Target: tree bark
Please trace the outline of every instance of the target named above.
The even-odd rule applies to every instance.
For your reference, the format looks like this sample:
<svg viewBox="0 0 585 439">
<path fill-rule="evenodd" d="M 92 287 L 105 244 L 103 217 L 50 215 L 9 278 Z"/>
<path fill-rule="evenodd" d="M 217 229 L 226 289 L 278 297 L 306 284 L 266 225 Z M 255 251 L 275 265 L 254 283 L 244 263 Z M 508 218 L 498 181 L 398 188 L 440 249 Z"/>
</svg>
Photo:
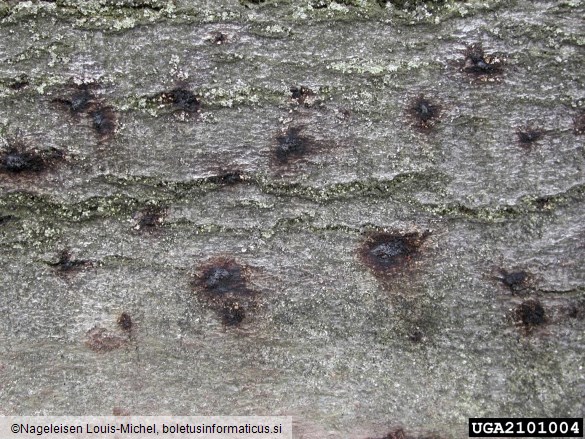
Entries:
<svg viewBox="0 0 585 439">
<path fill-rule="evenodd" d="M 413 436 L 467 437 L 468 417 L 582 417 L 585 410 L 585 224 L 584 137 L 579 126 L 584 104 L 584 4 L 580 1 L 452 1 L 438 2 L 314 1 L 54 1 L 0 2 L 0 133 L 4 139 L 0 177 L 0 312 L 0 405 L 2 414 L 169 414 L 294 415 L 296 437 L 381 437 L 398 427 Z"/>
</svg>

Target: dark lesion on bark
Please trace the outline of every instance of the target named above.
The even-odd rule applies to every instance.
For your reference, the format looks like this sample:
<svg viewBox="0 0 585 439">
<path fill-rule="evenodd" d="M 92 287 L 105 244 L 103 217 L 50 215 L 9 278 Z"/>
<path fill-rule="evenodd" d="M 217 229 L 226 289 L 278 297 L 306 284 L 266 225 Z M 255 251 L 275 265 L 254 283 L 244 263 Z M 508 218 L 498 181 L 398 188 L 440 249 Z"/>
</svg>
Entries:
<svg viewBox="0 0 585 439">
<path fill-rule="evenodd" d="M 512 294 L 519 294 L 528 292 L 532 284 L 533 277 L 532 274 L 525 270 L 521 269 L 513 269 L 509 271 L 505 269 L 499 269 L 499 276 L 496 276 L 496 279 L 500 281 Z"/>
<path fill-rule="evenodd" d="M 111 106 L 105 103 L 102 99 L 97 96 L 96 91 L 99 86 L 95 83 L 75 85 L 70 93 L 55 98 L 51 101 L 67 111 L 75 121 L 78 121 L 80 116 L 86 116 L 90 123 L 100 142 L 108 140 L 114 136 L 117 126 L 117 117 L 115 109 Z"/>
<path fill-rule="evenodd" d="M 65 159 L 65 153 L 57 148 L 51 148 L 43 150 L 37 149 L 32 147 L 22 139 L 21 132 L 14 137 L 8 138 L 5 145 L 0 151 L 0 174 L 4 174 L 10 176 L 22 176 L 34 174 L 39 174 L 53 167 L 56 163 Z"/>
<path fill-rule="evenodd" d="M 420 256 L 421 246 L 431 233 L 427 232 L 418 232 L 404 233 L 396 231 L 397 232 L 372 232 L 367 234 L 365 239 L 358 250 L 358 255 L 363 264 L 367 266 L 374 275 L 381 278 L 386 278 L 403 270 L 409 267 L 413 260 Z"/>
<path fill-rule="evenodd" d="M 168 91 L 162 92 L 158 96 L 164 104 L 169 105 L 173 111 L 188 113 L 200 113 L 201 105 L 200 97 L 184 86 L 179 86 Z"/>
<path fill-rule="evenodd" d="M 148 206 L 133 214 L 134 225 L 134 230 L 141 232 L 148 232 L 152 233 L 163 226 L 168 213 L 168 208 L 165 206 Z"/>
<path fill-rule="evenodd" d="M 225 326 L 239 326 L 248 317 L 248 312 L 254 310 L 257 304 L 257 292 L 248 286 L 250 269 L 233 258 L 221 256 L 212 258 L 199 266 L 191 282 L 191 287 L 206 304 L 210 308 L 216 312 Z"/>
<path fill-rule="evenodd" d="M 49 262 L 48 265 L 54 269 L 57 274 L 64 275 L 69 275 L 77 273 L 95 265 L 94 261 L 82 259 L 74 259 L 70 249 L 66 248 L 59 252 L 57 261 L 53 262 Z"/>
<path fill-rule="evenodd" d="M 481 43 L 475 43 L 468 45 L 464 52 L 464 58 L 461 70 L 479 81 L 491 81 L 499 79 L 499 78 L 503 72 L 504 63 L 504 59 L 502 55 L 494 54 L 486 54 Z"/>
<path fill-rule="evenodd" d="M 435 126 L 440 119 L 442 112 L 442 107 L 439 103 L 432 99 L 428 98 L 421 94 L 411 101 L 407 109 L 407 113 L 410 117 L 415 127 L 424 130 L 428 130 Z"/>
<path fill-rule="evenodd" d="M 543 138 L 546 132 L 543 129 L 529 125 L 525 125 L 527 126 L 520 127 L 516 129 L 516 135 L 520 146 L 527 148 L 531 146 Z"/>
<path fill-rule="evenodd" d="M 547 312 L 541 302 L 538 299 L 532 298 L 522 302 L 515 307 L 512 313 L 512 317 L 516 325 L 521 328 L 524 332 L 528 333 L 532 332 L 535 328 L 542 326 L 548 322 Z"/>
</svg>

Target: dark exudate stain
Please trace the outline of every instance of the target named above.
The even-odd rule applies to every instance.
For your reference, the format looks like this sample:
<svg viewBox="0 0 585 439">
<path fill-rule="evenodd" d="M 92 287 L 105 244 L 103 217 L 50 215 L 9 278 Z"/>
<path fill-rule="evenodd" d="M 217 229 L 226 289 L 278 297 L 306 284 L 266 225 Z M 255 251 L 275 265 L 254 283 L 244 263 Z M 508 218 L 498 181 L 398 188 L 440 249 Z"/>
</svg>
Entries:
<svg viewBox="0 0 585 439">
<path fill-rule="evenodd" d="M 132 330 L 133 326 L 133 322 L 131 316 L 126 312 L 122 312 L 118 318 L 117 321 L 118 326 L 124 331 L 128 332 Z"/>
<path fill-rule="evenodd" d="M 516 324 L 527 330 L 530 330 L 547 322 L 547 318 L 545 310 L 541 303 L 536 299 L 529 299 L 516 306 L 513 312 L 513 318 Z"/>
<path fill-rule="evenodd" d="M 207 178 L 210 183 L 227 186 L 235 185 L 243 182 L 247 179 L 243 171 L 233 170 L 231 171 L 225 171 Z"/>
<path fill-rule="evenodd" d="M 57 162 L 64 159 L 64 153 L 56 148 L 52 148 L 48 150 L 41 151 L 31 148 L 19 139 L 9 139 L 7 147 L 0 154 L 0 173 L 11 175 L 32 174 L 38 174 L 48 169 Z"/>
<path fill-rule="evenodd" d="M 219 316 L 225 326 L 238 326 L 245 320 L 248 310 L 254 308 L 256 292 L 248 287 L 248 268 L 229 257 L 220 257 L 209 260 L 198 268 L 195 276 L 191 283 L 192 288 L 198 293 Z"/>
<path fill-rule="evenodd" d="M 361 260 L 375 275 L 384 275 L 398 271 L 404 268 L 419 254 L 421 246 L 430 233 L 428 232 L 418 233 L 418 232 L 402 234 L 398 232 L 377 232 L 369 234 L 359 249 L 358 253 Z"/>
<path fill-rule="evenodd" d="M 88 114 L 93 128 L 100 140 L 105 140 L 110 138 L 114 135 L 116 128 L 116 115 L 112 107 L 98 105 L 97 107 L 91 110 Z"/>
<path fill-rule="evenodd" d="M 78 87 L 69 97 L 60 97 L 53 100 L 53 102 L 60 104 L 66 108 L 74 115 L 88 112 L 94 106 L 97 101 L 96 97 L 91 89 L 92 87 L 85 85 Z"/>
<path fill-rule="evenodd" d="M 519 144 L 524 147 L 529 147 L 535 143 L 539 140 L 543 138 L 544 134 L 544 130 L 539 128 L 535 128 L 530 126 L 519 128 L 516 130 L 516 134 Z"/>
<path fill-rule="evenodd" d="M 101 142 L 110 139 L 115 133 L 117 122 L 116 114 L 113 108 L 105 103 L 95 95 L 93 90 L 98 86 L 94 84 L 77 86 L 72 94 L 66 97 L 58 97 L 52 101 L 68 109 L 70 114 L 77 120 L 78 116 L 82 114 L 88 118 L 94 131 Z"/>
<path fill-rule="evenodd" d="M 192 284 L 192 286 L 209 299 L 214 301 L 221 300 L 226 297 L 236 297 L 249 296 L 253 293 L 247 286 L 247 272 L 245 267 L 232 258 L 215 258 L 199 268 L 197 275 Z"/>
<path fill-rule="evenodd" d="M 574 118 L 573 120 L 574 126 L 574 133 L 578 135 L 580 135 L 585 134 L 585 110 L 581 110 Z"/>
<path fill-rule="evenodd" d="M 412 101 L 407 109 L 408 114 L 412 120 L 415 127 L 426 130 L 431 128 L 439 121 L 442 111 L 442 106 L 434 101 L 425 97 L 424 95 L 420 95 Z"/>
<path fill-rule="evenodd" d="M 5 151 L 4 151 L 0 157 L 0 170 L 4 173 L 10 174 L 31 173 L 38 173 L 44 170 L 47 165 L 45 158 L 39 153 L 35 151 L 27 151 L 16 147 L 12 147 Z"/>
<path fill-rule="evenodd" d="M 463 71 L 480 79 L 486 80 L 490 77 L 496 76 L 502 73 L 503 69 L 503 62 L 500 56 L 485 54 L 483 47 L 481 43 L 475 43 L 468 46 L 467 47 L 464 53 L 465 58 L 462 69 Z"/>
<path fill-rule="evenodd" d="M 173 109 L 177 111 L 181 111 L 189 113 L 196 113 L 200 111 L 201 105 L 200 98 L 191 91 L 182 87 L 177 87 L 170 91 L 161 93 L 161 97 L 164 102 L 172 106 Z"/>
<path fill-rule="evenodd" d="M 238 302 L 234 300 L 226 300 L 222 305 L 219 311 L 219 315 L 221 316 L 222 322 L 225 326 L 235 326 L 239 325 L 245 320 L 246 314 L 244 307 Z"/>
<path fill-rule="evenodd" d="M 301 134 L 303 127 L 289 127 L 286 132 L 276 138 L 276 146 L 274 150 L 274 155 L 275 161 L 279 164 L 286 164 L 303 158 L 312 151 L 315 143 L 313 138 Z"/>
<path fill-rule="evenodd" d="M 93 266 L 93 262 L 89 260 L 74 259 L 69 249 L 63 249 L 58 256 L 58 260 L 55 262 L 48 263 L 49 266 L 53 267 L 56 272 L 60 274 L 72 274 L 80 271 L 88 267 Z"/>
<path fill-rule="evenodd" d="M 518 293 L 524 291 L 528 286 L 531 276 L 527 271 L 521 270 L 508 271 L 504 269 L 500 270 L 501 277 L 496 278 L 499 280 L 513 293 Z"/>
<path fill-rule="evenodd" d="M 134 214 L 133 218 L 136 222 L 134 228 L 135 230 L 142 231 L 153 231 L 158 228 L 162 226 L 167 213 L 167 208 L 158 206 L 149 206 Z"/>
</svg>

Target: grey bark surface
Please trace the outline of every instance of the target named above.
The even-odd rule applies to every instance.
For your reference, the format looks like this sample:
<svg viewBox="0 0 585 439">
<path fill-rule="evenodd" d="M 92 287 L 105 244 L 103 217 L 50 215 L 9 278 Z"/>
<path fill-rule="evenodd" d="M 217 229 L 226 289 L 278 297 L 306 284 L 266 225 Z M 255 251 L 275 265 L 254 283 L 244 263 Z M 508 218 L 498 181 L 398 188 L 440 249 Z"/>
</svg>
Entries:
<svg viewBox="0 0 585 439">
<path fill-rule="evenodd" d="M 0 173 L 0 414 L 58 414 L 293 415 L 296 437 L 380 437 L 398 426 L 411 434 L 466 437 L 467 417 L 582 417 L 585 411 L 585 153 L 585 136 L 574 131 L 574 119 L 585 104 L 585 4 L 581 1 L 458 1 L 409 7 L 363 0 L 351 2 L 268 1 L 258 4 L 229 1 L 88 1 L 0 2 L 0 128 L 5 150 L 15 138 L 35 150 L 64 150 L 65 158 L 35 175 Z M 232 257 L 246 267 L 258 304 L 237 328 L 227 325 L 191 285 L 199 267 L 212 257 Z M 417 256 L 390 276 L 378 277 L 358 255 L 369 231 L 429 232 Z M 79 83 L 91 83 L 98 100 L 112 107 L 117 117 L 115 135 L 99 139 L 87 114 L 74 117 L 54 100 L 69 96 Z M 505 60 L 502 73 L 481 81 L 461 70 L 465 47 L 475 42 Z M 406 109 L 419 94 L 442 104 L 441 118 L 429 131 L 414 127 Z M 282 164 L 273 153 L 288 127 L 298 128 L 310 145 L 306 157 Z M 156 97 L 177 87 L 189 88 L 201 98 L 201 112 L 192 115 L 176 111 Z M 543 324 L 523 328 L 515 308 L 529 300 L 538 300 L 547 314 Z M 93 261 L 74 273 L 61 274 L 51 265 L 67 247 L 75 259 Z M 502 271 L 525 270 L 530 277 L 522 291 L 513 291 L 501 282 Z M 542 128 L 544 137 L 528 147 L 519 146 L 515 130 L 528 125 Z M 151 205 L 165 214 L 151 230 L 140 226 L 140 213 Z M 221 184 L 212 177 L 235 169 L 245 177 L 236 185 Z M 292 86 L 304 86 L 315 93 L 300 103 L 290 97 Z M 122 311 L 133 317 L 130 335 L 116 324 Z M 218 32 L 227 38 L 216 45 Z"/>
</svg>

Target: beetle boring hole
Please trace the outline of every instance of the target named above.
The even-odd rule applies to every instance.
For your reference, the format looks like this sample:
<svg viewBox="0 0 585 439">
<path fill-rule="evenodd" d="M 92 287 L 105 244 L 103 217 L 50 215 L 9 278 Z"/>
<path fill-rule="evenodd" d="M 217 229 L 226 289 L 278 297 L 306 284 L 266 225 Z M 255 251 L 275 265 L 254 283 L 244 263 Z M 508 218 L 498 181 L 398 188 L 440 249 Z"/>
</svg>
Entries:
<svg viewBox="0 0 585 439">
<path fill-rule="evenodd" d="M 216 32 L 218 33 L 213 34 L 210 40 L 212 44 L 220 45 L 225 44 L 229 42 L 229 38 L 227 34 L 220 32 Z"/>
<path fill-rule="evenodd" d="M 250 4 L 261 4 L 265 2 L 267 0 L 240 0 L 240 3 L 246 6 Z"/>
<path fill-rule="evenodd" d="M 407 110 L 407 112 L 411 118 L 415 126 L 421 129 L 430 129 L 439 121 L 441 114 L 442 106 L 427 98 L 422 95 L 420 95 L 412 101 Z"/>
<path fill-rule="evenodd" d="M 423 342 L 423 335 L 422 331 L 418 330 L 413 330 L 408 336 L 409 340 L 414 343 L 420 343 L 422 340 Z"/>
<path fill-rule="evenodd" d="M 464 53 L 465 56 L 462 70 L 468 74 L 476 77 L 481 80 L 486 80 L 491 76 L 495 76 L 501 73 L 503 69 L 503 62 L 501 58 L 495 55 L 486 55 L 481 43 L 475 43 L 468 46 L 467 47 Z"/>
<path fill-rule="evenodd" d="M 421 246 L 429 234 L 429 232 L 419 233 L 410 233 L 404 234 L 397 232 L 377 232 L 369 234 L 359 250 L 359 255 L 362 262 L 376 275 L 382 275 L 382 276 L 396 272 L 408 266 L 413 259 L 419 254 Z"/>
</svg>

